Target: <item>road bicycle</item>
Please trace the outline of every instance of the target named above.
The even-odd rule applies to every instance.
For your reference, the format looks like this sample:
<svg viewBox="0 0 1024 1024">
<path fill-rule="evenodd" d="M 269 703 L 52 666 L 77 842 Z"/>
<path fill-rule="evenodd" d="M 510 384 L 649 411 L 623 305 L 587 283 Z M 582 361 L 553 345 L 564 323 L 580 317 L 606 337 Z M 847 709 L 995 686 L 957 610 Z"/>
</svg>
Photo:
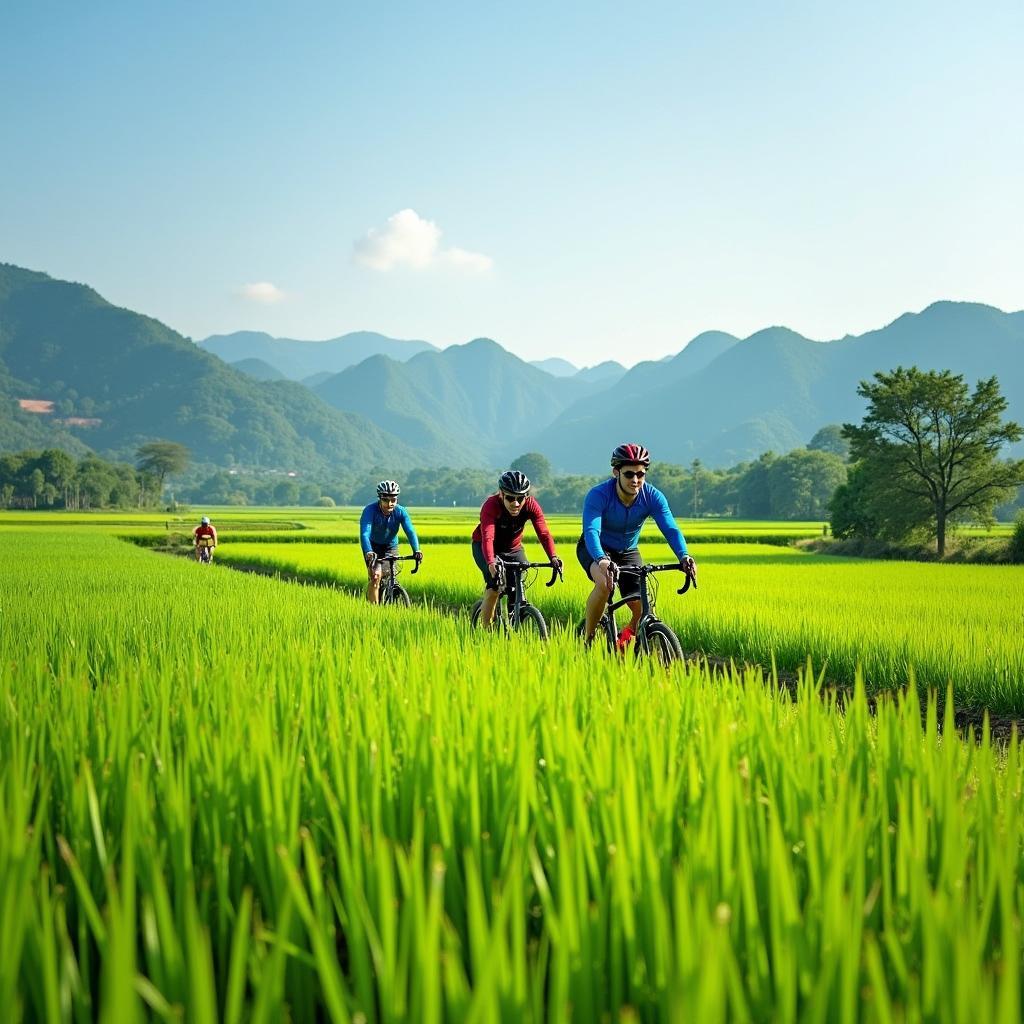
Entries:
<svg viewBox="0 0 1024 1024">
<path fill-rule="evenodd" d="M 683 658 L 683 651 L 679 640 L 671 628 L 656 616 L 657 585 L 652 578 L 656 573 L 678 571 L 686 573 L 686 580 L 677 593 L 681 595 L 697 585 L 695 575 L 678 563 L 662 564 L 651 564 L 635 567 L 620 567 L 611 562 L 615 587 L 621 574 L 628 573 L 639 577 L 641 615 L 633 641 L 635 658 L 656 656 L 665 666 Z M 604 635 L 608 650 L 614 652 L 618 650 L 618 637 L 615 625 L 615 611 L 638 598 L 634 595 L 616 601 L 610 600 L 595 630 L 595 638 L 599 631 Z M 581 637 L 585 631 L 585 623 L 579 623 L 578 632 Z"/>
<path fill-rule="evenodd" d="M 375 562 L 382 564 L 383 570 L 380 584 L 379 603 L 382 605 L 395 603 L 410 607 L 411 601 L 408 592 L 394 579 L 400 570 L 394 563 L 409 560 L 416 560 L 414 555 L 398 556 L 400 555 L 384 554 L 376 557 Z M 420 563 L 418 562 L 411 574 L 414 575 L 419 571 Z"/>
<path fill-rule="evenodd" d="M 542 612 L 526 598 L 525 591 L 531 583 L 523 581 L 527 571 L 537 569 L 551 569 L 551 578 L 545 585 L 550 588 L 559 579 L 563 578 L 562 566 L 546 562 L 521 562 L 499 558 L 497 581 L 500 596 L 495 614 L 495 624 L 504 631 L 515 630 L 533 630 L 540 639 L 548 639 L 548 628 Z M 472 607 L 470 618 L 472 628 L 479 628 L 483 599 L 478 599 Z"/>
</svg>

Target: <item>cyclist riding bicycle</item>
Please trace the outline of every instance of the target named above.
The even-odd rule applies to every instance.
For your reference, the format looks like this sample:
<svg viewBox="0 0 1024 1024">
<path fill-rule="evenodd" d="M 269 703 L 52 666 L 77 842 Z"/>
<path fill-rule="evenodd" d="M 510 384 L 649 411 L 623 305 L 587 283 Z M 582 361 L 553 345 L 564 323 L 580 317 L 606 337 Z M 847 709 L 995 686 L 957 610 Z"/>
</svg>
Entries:
<svg viewBox="0 0 1024 1024">
<path fill-rule="evenodd" d="M 553 567 L 559 567 L 563 564 L 558 556 L 540 504 L 529 493 L 531 485 L 525 474 L 516 470 L 507 470 L 498 478 L 498 491 L 487 498 L 481 507 L 479 522 L 472 535 L 473 557 L 482 574 L 485 586 L 480 621 L 485 628 L 492 627 L 500 594 L 498 579 L 500 570 L 499 559 L 524 563 L 529 561 L 522 547 L 521 540 L 527 521 L 532 522 L 536 533 Z"/>
<path fill-rule="evenodd" d="M 382 556 L 397 553 L 398 547 L 397 538 L 399 527 L 403 529 L 412 548 L 417 564 L 422 561 L 423 555 L 407 509 L 396 502 L 401 488 L 395 480 L 381 480 L 375 489 L 379 499 L 363 508 L 360 520 L 360 541 L 368 575 L 366 595 L 367 601 L 372 604 L 379 604 L 382 565 L 377 559 Z"/>
<path fill-rule="evenodd" d="M 636 567 L 644 564 L 637 546 L 642 525 L 649 518 L 653 518 L 685 571 L 695 577 L 696 565 L 688 554 L 685 538 L 676 523 L 664 494 L 645 480 L 650 463 L 650 453 L 642 445 L 629 443 L 616 446 L 611 456 L 612 477 L 592 488 L 585 497 L 583 509 L 583 533 L 577 545 L 577 559 L 594 584 L 586 606 L 585 640 L 589 644 L 616 583 L 612 564 L 621 567 Z M 627 603 L 633 619 L 619 634 L 619 647 L 626 647 L 635 634 L 642 612 L 638 576 L 626 572 L 618 580 L 621 597 L 638 598 Z"/>
<path fill-rule="evenodd" d="M 217 533 L 208 516 L 202 516 L 200 525 L 193 530 L 194 556 L 198 562 L 201 558 L 201 548 L 208 548 L 210 552 L 210 558 L 217 545 Z"/>
</svg>

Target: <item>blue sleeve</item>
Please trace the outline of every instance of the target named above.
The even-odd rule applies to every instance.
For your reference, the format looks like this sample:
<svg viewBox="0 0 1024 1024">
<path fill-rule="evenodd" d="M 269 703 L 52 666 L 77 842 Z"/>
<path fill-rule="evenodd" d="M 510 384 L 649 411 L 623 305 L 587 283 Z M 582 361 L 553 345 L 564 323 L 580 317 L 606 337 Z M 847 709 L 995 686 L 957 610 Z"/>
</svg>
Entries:
<svg viewBox="0 0 1024 1024">
<path fill-rule="evenodd" d="M 419 551 L 419 544 L 418 539 L 407 510 L 403 506 L 401 523 L 404 531 L 414 552 Z"/>
<path fill-rule="evenodd" d="M 685 539 L 672 514 L 666 498 L 657 488 L 651 487 L 651 513 L 663 535 L 676 555 L 680 559 L 688 553 Z"/>
<path fill-rule="evenodd" d="M 589 555 L 596 561 L 606 556 L 600 538 L 604 504 L 603 497 L 598 487 L 590 489 L 585 498 L 583 509 L 583 534 L 585 545 Z"/>
<path fill-rule="evenodd" d="M 360 541 L 363 554 L 367 554 L 371 549 L 371 531 L 373 516 L 373 505 L 367 505 L 363 511 L 360 520 Z"/>
</svg>

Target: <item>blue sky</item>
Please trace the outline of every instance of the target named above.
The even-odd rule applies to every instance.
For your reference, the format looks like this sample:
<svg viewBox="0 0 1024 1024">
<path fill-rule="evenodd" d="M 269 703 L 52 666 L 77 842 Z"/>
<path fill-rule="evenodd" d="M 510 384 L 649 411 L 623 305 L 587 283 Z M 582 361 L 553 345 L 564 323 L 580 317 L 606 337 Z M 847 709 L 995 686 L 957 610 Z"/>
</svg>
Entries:
<svg viewBox="0 0 1024 1024">
<path fill-rule="evenodd" d="M 559 354 L 583 366 L 613 357 L 627 363 L 672 353 L 703 329 L 743 334 L 778 323 L 820 340 L 871 329 L 942 297 L 1024 308 L 1024 3 L 699 4 L 475 4 L 41 3 L 0 10 L 0 259 L 92 285 L 111 301 L 154 315 L 193 338 L 241 329 L 318 339 L 364 328 L 447 345 L 487 334 L 527 359 Z"/>
</svg>

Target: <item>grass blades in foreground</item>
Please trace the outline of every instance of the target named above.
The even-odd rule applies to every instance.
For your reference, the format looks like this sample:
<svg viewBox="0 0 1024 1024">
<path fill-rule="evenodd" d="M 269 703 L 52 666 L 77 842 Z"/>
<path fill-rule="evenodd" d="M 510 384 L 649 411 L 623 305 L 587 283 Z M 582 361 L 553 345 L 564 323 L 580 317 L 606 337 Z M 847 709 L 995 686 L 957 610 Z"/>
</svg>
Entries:
<svg viewBox="0 0 1024 1024">
<path fill-rule="evenodd" d="M 425 609 L 373 609 L 339 592 L 296 587 L 156 556 L 98 535 L 72 536 L 40 532 L 8 543 L 0 577 L 0 942 L 0 999 L 10 1019 L 303 1021 L 694 1020 L 1019 1020 L 1024 768 L 1016 739 L 1003 751 L 938 736 L 933 715 L 924 731 L 915 693 L 869 716 L 862 690 L 844 715 L 805 684 L 795 703 L 753 678 L 710 679 L 701 672 L 637 670 L 559 636 L 545 646 L 468 633 L 461 622 Z"/>
</svg>

